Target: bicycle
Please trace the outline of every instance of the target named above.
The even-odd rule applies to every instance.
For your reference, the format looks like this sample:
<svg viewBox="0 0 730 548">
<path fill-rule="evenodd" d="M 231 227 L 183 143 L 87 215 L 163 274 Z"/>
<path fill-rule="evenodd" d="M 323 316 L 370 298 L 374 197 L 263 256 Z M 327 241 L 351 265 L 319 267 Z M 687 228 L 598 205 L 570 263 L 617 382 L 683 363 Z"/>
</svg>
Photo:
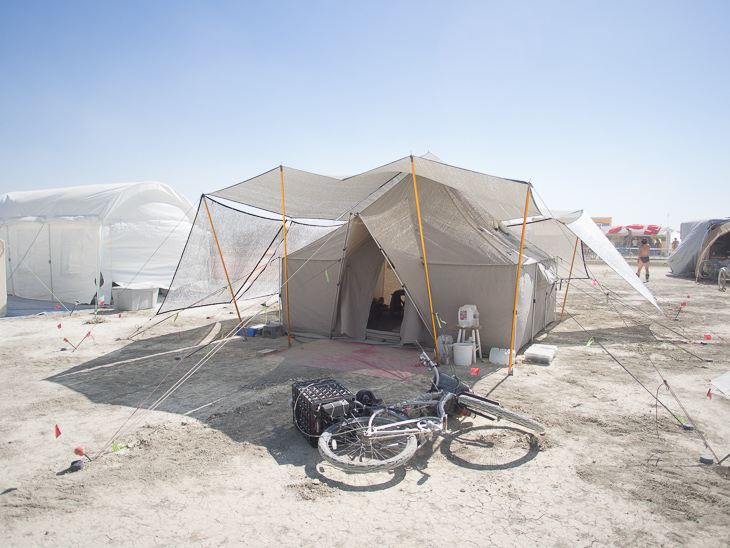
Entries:
<svg viewBox="0 0 730 548">
<path fill-rule="evenodd" d="M 435 436 L 447 431 L 447 416 L 468 416 L 472 414 L 492 420 L 504 419 L 541 435 L 547 431 L 542 424 L 504 409 L 499 402 L 478 395 L 465 383 L 457 377 L 439 373 L 439 366 L 421 349 L 419 364 L 435 371 L 429 392 L 387 407 L 371 390 L 362 390 L 357 393 L 353 409 L 321 433 L 318 443 L 319 454 L 331 465 L 348 472 L 370 472 L 395 469 L 405 464 L 421 446 Z"/>
<path fill-rule="evenodd" d="M 699 275 L 701 279 L 717 279 L 720 268 L 719 261 L 712 259 L 708 259 L 710 260 L 705 260 L 700 263 L 699 271 Z"/>
</svg>

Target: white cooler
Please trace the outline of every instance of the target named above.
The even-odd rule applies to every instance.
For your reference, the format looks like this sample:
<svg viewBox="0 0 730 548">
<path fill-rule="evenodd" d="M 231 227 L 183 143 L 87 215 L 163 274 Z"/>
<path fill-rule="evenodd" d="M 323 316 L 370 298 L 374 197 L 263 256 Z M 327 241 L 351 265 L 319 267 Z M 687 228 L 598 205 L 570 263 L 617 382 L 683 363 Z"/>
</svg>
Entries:
<svg viewBox="0 0 730 548">
<path fill-rule="evenodd" d="M 153 308 L 157 303 L 159 288 L 141 284 L 130 284 L 128 287 L 120 286 L 112 288 L 111 293 L 115 308 L 121 311 L 133 311 Z"/>
</svg>

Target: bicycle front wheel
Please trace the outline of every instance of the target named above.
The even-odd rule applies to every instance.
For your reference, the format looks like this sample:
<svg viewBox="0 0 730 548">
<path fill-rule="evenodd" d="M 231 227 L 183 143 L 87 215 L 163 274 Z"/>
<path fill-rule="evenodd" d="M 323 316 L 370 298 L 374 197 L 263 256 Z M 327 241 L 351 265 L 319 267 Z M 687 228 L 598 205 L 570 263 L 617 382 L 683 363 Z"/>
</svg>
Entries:
<svg viewBox="0 0 730 548">
<path fill-rule="evenodd" d="M 399 433 L 405 426 L 389 428 L 387 433 L 374 436 L 366 436 L 371 417 L 358 417 L 335 424 L 325 430 L 320 437 L 318 447 L 321 457 L 332 465 L 347 472 L 369 472 L 391 470 L 405 464 L 415 453 L 418 447 L 416 436 L 411 433 Z M 375 417 L 372 421 L 373 426 L 388 426 L 397 422 L 383 417 Z"/>
<path fill-rule="evenodd" d="M 478 413 L 482 413 L 500 418 L 534 431 L 539 434 L 544 434 L 547 430 L 542 424 L 509 411 L 501 407 L 491 404 L 469 394 L 460 394 L 457 402 L 468 410 L 472 410 Z"/>
</svg>

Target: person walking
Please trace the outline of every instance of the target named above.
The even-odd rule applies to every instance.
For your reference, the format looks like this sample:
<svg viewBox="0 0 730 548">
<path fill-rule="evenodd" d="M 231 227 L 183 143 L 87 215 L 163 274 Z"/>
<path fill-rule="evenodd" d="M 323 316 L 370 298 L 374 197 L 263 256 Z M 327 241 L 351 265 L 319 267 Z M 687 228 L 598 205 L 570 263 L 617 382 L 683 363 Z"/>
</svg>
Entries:
<svg viewBox="0 0 730 548">
<path fill-rule="evenodd" d="M 640 277 L 641 269 L 644 268 L 645 270 L 645 279 L 648 283 L 649 279 L 649 263 L 650 259 L 649 257 L 651 248 L 649 244 L 647 239 L 642 239 L 641 244 L 638 249 L 638 266 L 637 277 Z"/>
</svg>

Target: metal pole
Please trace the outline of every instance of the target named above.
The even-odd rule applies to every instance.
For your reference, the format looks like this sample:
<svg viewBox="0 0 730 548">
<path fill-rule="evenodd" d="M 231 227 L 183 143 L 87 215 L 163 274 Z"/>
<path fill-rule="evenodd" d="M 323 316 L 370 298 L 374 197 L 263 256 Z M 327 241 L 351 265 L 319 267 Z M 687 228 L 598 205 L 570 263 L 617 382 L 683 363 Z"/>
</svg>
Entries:
<svg viewBox="0 0 730 548">
<path fill-rule="evenodd" d="M 244 339 L 247 339 L 240 312 L 238 308 L 235 294 L 233 290 L 221 250 L 210 212 L 207 204 L 206 197 L 203 195 L 203 203 L 205 206 L 206 210 L 217 247 L 227 281 L 229 289 L 231 293 L 233 301 L 239 320 L 239 326 Z"/>
<path fill-rule="evenodd" d="M 572 259 L 569 273 L 569 277 L 567 282 L 565 295 L 560 318 L 562 320 L 564 312 L 569 287 L 571 278 L 574 261 L 576 255 L 577 247 L 579 240 L 576 236 L 576 242 L 574 247 L 574 251 Z"/>
<path fill-rule="evenodd" d="M 513 312 L 511 339 L 509 353 L 508 375 L 513 375 L 512 363 L 514 350 L 513 351 L 514 344 L 516 320 L 518 294 L 522 259 L 527 215 L 529 204 L 531 183 L 528 183 L 523 221 L 519 258 L 517 268 L 517 276 Z"/>
<path fill-rule="evenodd" d="M 426 254 L 422 226 L 416 178 L 413 156 L 410 156 L 412 171 L 414 190 L 421 243 L 424 263 L 427 286 L 430 310 L 431 320 L 433 332 L 435 353 L 436 353 L 436 362 L 440 361 L 438 349 L 437 338 L 431 293 Z"/>
<path fill-rule="evenodd" d="M 289 279 L 288 272 L 287 249 L 286 230 L 286 221 L 284 195 L 284 189 L 283 166 L 280 165 L 281 190 L 282 200 L 282 216 L 284 244 L 284 268 L 285 278 L 284 282 L 286 298 L 287 333 L 288 341 L 288 346 L 291 347 L 290 320 L 288 283 Z"/>
</svg>

